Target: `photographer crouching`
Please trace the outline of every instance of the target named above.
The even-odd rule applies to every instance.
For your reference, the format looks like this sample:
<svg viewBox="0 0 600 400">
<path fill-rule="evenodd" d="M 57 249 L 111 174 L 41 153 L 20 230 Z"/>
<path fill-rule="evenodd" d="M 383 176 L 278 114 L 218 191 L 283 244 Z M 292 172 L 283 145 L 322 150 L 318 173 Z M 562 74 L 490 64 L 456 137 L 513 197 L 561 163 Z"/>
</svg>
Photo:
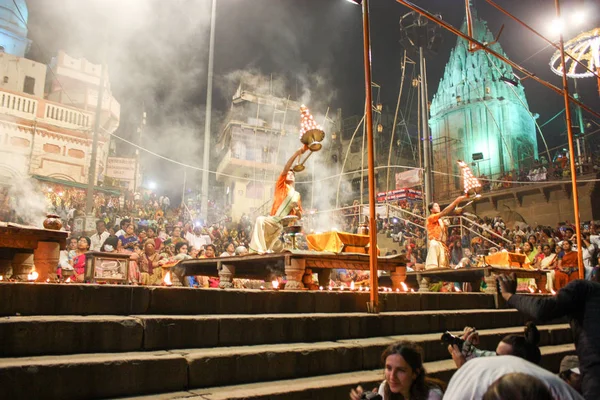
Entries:
<svg viewBox="0 0 600 400">
<path fill-rule="evenodd" d="M 517 335 L 513 334 L 505 336 L 498 344 L 495 351 L 491 351 L 481 350 L 476 347 L 480 342 L 479 334 L 474 327 L 465 327 L 462 337 L 454 336 L 449 332 L 445 332 L 442 336 L 442 341 L 448 345 L 448 350 L 458 369 L 472 358 L 493 356 L 500 355 L 512 355 L 521 358 L 538 365 L 541 360 L 541 353 L 538 346 L 540 338 L 539 332 L 536 326 L 533 322 L 528 322 L 525 326 L 523 335 Z"/>
</svg>

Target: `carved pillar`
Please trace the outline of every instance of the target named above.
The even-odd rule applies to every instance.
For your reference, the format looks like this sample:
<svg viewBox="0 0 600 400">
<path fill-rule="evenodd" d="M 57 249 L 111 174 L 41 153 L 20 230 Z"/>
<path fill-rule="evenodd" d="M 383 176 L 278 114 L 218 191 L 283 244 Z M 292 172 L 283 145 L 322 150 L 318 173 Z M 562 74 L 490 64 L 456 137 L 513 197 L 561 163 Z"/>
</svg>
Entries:
<svg viewBox="0 0 600 400">
<path fill-rule="evenodd" d="M 5 280 L 12 275 L 12 266 L 13 252 L 9 249 L 4 248 L 0 248 L 0 274 L 3 278 Z"/>
<path fill-rule="evenodd" d="M 486 272 L 486 274 L 484 278 L 487 286 L 485 290 L 485 293 L 492 294 L 498 294 L 498 292 L 496 282 L 496 274 L 494 274 Z"/>
<path fill-rule="evenodd" d="M 56 279 L 56 269 L 59 261 L 60 245 L 59 243 L 51 242 L 38 242 L 38 246 L 34 251 L 34 259 L 36 270 L 39 274 L 38 281 L 45 281 L 48 277 L 52 280 Z"/>
<path fill-rule="evenodd" d="M 313 284 L 312 269 L 308 268 L 305 268 L 305 270 L 304 274 L 302 278 L 302 282 L 306 288 Z"/>
<path fill-rule="evenodd" d="M 289 258 L 289 264 L 286 263 L 285 267 L 285 271 L 287 282 L 285 286 L 285 290 L 296 290 L 305 288 L 302 282 L 305 271 L 305 259 L 297 259 Z"/>
<path fill-rule="evenodd" d="M 401 289 L 401 283 L 406 281 L 406 267 L 404 266 L 399 266 L 401 267 L 396 267 L 395 271 L 391 271 L 391 276 L 392 286 L 394 290 L 397 289 Z"/>
<path fill-rule="evenodd" d="M 218 275 L 220 280 L 219 285 L 220 288 L 233 288 L 233 279 L 235 272 L 235 266 L 222 263 L 220 263 Z"/>
<path fill-rule="evenodd" d="M 16 253 L 13 258 L 12 263 L 13 271 L 12 278 L 18 280 L 23 281 L 27 281 L 27 275 L 30 273 L 34 266 L 34 255 L 29 253 Z"/>
<path fill-rule="evenodd" d="M 419 287 L 419 292 L 430 292 L 430 287 L 429 289 L 430 282 L 430 278 L 425 278 L 424 276 L 421 280 L 420 277 L 420 275 L 418 275 Z"/>
</svg>

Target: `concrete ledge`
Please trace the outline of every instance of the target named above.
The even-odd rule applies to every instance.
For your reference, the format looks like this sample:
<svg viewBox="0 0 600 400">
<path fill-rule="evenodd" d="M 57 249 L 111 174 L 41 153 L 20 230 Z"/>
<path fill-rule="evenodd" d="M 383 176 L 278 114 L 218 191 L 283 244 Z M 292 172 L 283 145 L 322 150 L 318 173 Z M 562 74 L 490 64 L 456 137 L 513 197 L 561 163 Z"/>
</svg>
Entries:
<svg viewBox="0 0 600 400">
<path fill-rule="evenodd" d="M 84 317 L 80 316 L 47 316 L 43 317 L 8 317 L 0 318 L 0 357 L 63 354 L 90 353 L 97 352 L 118 352 L 137 351 L 141 349 L 144 333 L 144 328 L 139 320 L 130 317 L 112 316 Z"/>
<path fill-rule="evenodd" d="M 187 363 L 183 357 L 165 352 L 153 353 L 124 353 L 120 354 L 63 356 L 5 359 L 0 360 L 0 387 L 2 387 L 2 397 L 8 399 L 39 399 L 44 398 L 67 399 L 98 398 L 114 397 L 141 394 L 185 390 L 187 383 Z"/>
<path fill-rule="evenodd" d="M 189 315 L 239 314 L 312 313 L 366 312 L 366 303 L 370 300 L 367 292 L 291 291 L 224 290 L 214 289 L 171 288 L 118 285 L 2 283 L 0 287 L 0 316 L 29 315 L 120 315 L 143 314 Z M 382 312 L 448 309 L 495 309 L 493 295 L 473 293 L 379 293 Z"/>
<path fill-rule="evenodd" d="M 29 315 L 118 315 L 141 314 L 146 312 L 150 301 L 149 291 L 145 287 L 136 286 L 114 285 L 68 284 L 46 284 L 6 283 L 0 285 L 0 316 Z"/>
<path fill-rule="evenodd" d="M 515 310 L 440 310 L 382 313 L 378 314 L 356 313 L 265 314 L 261 315 L 236 314 L 232 315 L 183 315 L 167 316 L 163 315 L 105 316 L 29 316 L 0 318 L 0 356 L 28 356 L 50 354 L 67 354 L 130 351 L 184 349 L 288 343 L 306 343 L 418 334 L 434 332 L 438 335 L 446 330 L 457 332 L 462 330 L 464 326 L 476 326 L 479 330 L 519 326 L 525 323 L 526 317 Z M 499 330 L 504 333 L 511 328 Z"/>
</svg>

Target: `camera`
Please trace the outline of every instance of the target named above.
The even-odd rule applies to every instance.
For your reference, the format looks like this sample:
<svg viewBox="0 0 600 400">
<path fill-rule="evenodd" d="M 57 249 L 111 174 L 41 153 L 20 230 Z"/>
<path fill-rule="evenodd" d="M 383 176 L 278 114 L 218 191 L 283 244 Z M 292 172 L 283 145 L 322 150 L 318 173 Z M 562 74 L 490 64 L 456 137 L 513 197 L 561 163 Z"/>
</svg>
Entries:
<svg viewBox="0 0 600 400">
<path fill-rule="evenodd" d="M 362 400 L 362 399 L 371 400 L 383 400 L 383 397 L 379 394 L 375 392 L 363 392 L 360 398 Z"/>
<path fill-rule="evenodd" d="M 458 336 L 456 336 L 452 334 L 448 331 L 447 331 L 442 334 L 441 339 L 444 344 L 451 345 L 457 345 L 461 350 L 464 343 L 464 340 Z"/>
</svg>

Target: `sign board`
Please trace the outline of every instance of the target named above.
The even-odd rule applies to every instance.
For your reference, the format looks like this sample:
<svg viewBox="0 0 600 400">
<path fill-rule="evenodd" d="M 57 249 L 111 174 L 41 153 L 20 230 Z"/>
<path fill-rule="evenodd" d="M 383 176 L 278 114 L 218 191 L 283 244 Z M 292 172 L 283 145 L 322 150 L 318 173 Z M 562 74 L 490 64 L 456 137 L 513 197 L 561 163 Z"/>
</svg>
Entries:
<svg viewBox="0 0 600 400">
<path fill-rule="evenodd" d="M 395 174 L 395 188 L 397 189 L 408 188 L 420 185 L 421 183 L 420 174 L 420 170 L 415 168 L 415 169 Z"/>
<path fill-rule="evenodd" d="M 128 180 L 133 181 L 135 176 L 136 158 L 108 157 L 105 176 L 115 179 L 122 180 Z"/>
</svg>

